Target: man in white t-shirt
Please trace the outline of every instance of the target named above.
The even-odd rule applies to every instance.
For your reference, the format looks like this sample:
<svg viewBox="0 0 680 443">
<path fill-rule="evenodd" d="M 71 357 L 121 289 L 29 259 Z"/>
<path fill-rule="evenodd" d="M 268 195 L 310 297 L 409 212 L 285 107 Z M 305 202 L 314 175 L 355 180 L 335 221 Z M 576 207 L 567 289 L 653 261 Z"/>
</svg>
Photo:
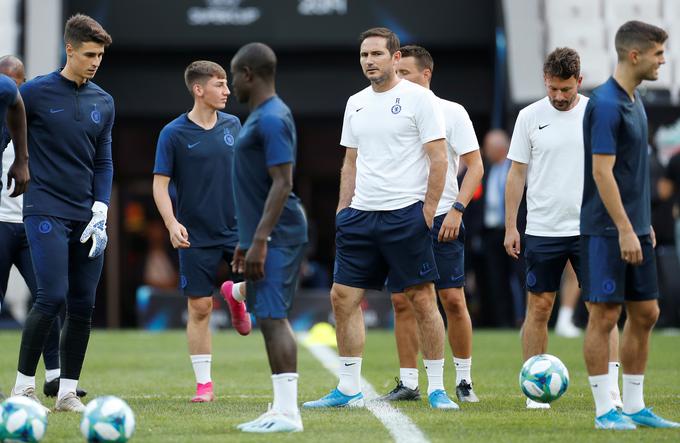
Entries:
<svg viewBox="0 0 680 443">
<path fill-rule="evenodd" d="M 387 278 L 389 290 L 403 290 L 415 309 L 422 349 L 429 382 L 428 396 L 431 407 L 439 409 L 458 409 L 445 392 L 443 381 L 444 347 L 444 324 L 438 310 L 433 282 L 439 278 L 434 257 L 430 232 L 446 179 L 447 161 L 445 138 L 446 130 L 438 99 L 427 89 L 396 76 L 395 65 L 400 58 L 398 37 L 387 28 L 373 28 L 360 35 L 360 65 L 371 85 L 349 98 L 345 111 L 341 141 L 346 153 L 342 170 L 336 226 L 336 260 L 331 298 L 337 326 L 336 333 L 340 358 L 339 385 L 332 392 L 319 400 L 305 403 L 303 407 L 316 408 L 364 405 L 361 389 L 361 366 L 365 337 L 363 317 L 360 305 L 366 289 L 382 289 Z"/>
<path fill-rule="evenodd" d="M 512 163 L 508 176 L 505 193 L 506 205 L 506 231 L 504 244 L 507 254 L 516 259 L 520 253 L 520 236 L 516 226 L 518 209 L 526 182 L 527 188 L 527 221 L 525 241 L 526 283 L 529 293 L 526 316 L 522 331 L 523 359 L 547 352 L 548 336 L 547 327 L 556 295 L 566 263 L 570 261 L 580 280 L 580 253 L 579 249 L 580 217 L 584 171 L 583 118 L 588 98 L 577 93 L 581 83 L 579 55 L 571 48 L 557 48 L 547 56 L 543 69 L 547 96 L 521 110 L 516 121 L 508 156 Z M 610 338 L 610 375 L 612 398 L 621 403 L 618 385 L 618 330 Z M 550 408 L 549 404 L 537 403 L 527 398 L 527 409 Z"/>
<path fill-rule="evenodd" d="M 471 121 L 464 107 L 451 101 L 439 99 L 445 120 L 448 157 L 449 163 L 445 187 L 437 209 L 432 232 L 432 240 L 439 277 L 434 283 L 446 315 L 448 330 L 448 338 L 453 354 L 454 365 L 456 369 L 456 395 L 461 402 L 479 402 L 472 388 L 471 368 L 472 340 L 472 325 L 463 290 L 465 282 L 464 250 L 465 244 L 465 228 L 462 222 L 463 212 L 480 184 L 484 171 L 477 138 Z M 396 387 L 380 399 L 389 401 L 419 400 L 417 357 L 419 348 L 416 319 L 413 307 L 403 292 L 396 292 L 391 295 L 395 314 L 395 335 L 400 365 L 400 376 Z M 396 68 L 398 77 L 411 81 L 429 89 L 434 67 L 432 56 L 424 47 L 409 45 L 400 48 L 401 58 Z M 460 159 L 466 165 L 467 170 L 459 191 L 457 174 Z"/>
</svg>

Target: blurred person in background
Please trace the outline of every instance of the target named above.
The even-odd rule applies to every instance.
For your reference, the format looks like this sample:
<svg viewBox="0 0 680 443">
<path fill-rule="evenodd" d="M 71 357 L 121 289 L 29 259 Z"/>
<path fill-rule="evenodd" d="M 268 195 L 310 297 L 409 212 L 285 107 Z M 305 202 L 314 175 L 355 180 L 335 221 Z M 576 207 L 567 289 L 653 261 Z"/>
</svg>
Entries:
<svg viewBox="0 0 680 443">
<path fill-rule="evenodd" d="M 481 282 L 483 299 L 481 307 L 485 318 L 489 320 L 492 326 L 508 328 L 520 326 L 524 317 L 525 294 L 522 276 L 522 264 L 508 256 L 503 246 L 505 231 L 505 191 L 507 178 L 512 162 L 506 158 L 509 150 L 510 140 L 506 132 L 501 129 L 493 129 L 484 136 L 482 147 L 482 154 L 485 160 L 483 186 L 483 252 L 486 278 Z"/>
</svg>

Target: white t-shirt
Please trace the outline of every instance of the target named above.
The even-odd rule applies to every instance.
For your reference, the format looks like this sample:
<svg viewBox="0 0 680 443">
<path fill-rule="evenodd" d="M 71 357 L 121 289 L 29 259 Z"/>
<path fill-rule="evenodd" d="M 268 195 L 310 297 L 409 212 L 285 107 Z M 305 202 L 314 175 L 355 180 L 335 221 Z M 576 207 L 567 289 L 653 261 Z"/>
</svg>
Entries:
<svg viewBox="0 0 680 443">
<path fill-rule="evenodd" d="M 479 150 L 479 144 L 471 121 L 468 114 L 463 106 L 457 103 L 442 99 L 440 99 L 441 106 L 445 121 L 446 129 L 446 136 L 448 156 L 448 167 L 445 187 L 436 212 L 437 216 L 447 213 L 451 208 L 458 196 L 459 190 L 457 177 L 459 165 L 459 157 L 472 151 Z"/>
<path fill-rule="evenodd" d="M 15 198 L 10 197 L 11 192 L 13 192 L 14 186 L 9 190 L 6 189 L 7 181 L 7 173 L 15 158 L 14 149 L 11 140 L 2 157 L 2 189 L 0 197 L 0 222 L 19 223 L 23 223 L 22 211 L 23 199 L 23 195 Z"/>
<path fill-rule="evenodd" d="M 357 148 L 357 165 L 355 191 L 350 207 L 366 211 L 396 210 L 425 199 L 429 170 L 429 160 L 423 147 L 425 143 L 446 138 L 446 130 L 438 99 L 430 90 L 406 80 L 401 80 L 392 89 L 379 93 L 368 87 L 349 98 L 346 106 L 340 145 L 349 148 Z"/>
<path fill-rule="evenodd" d="M 547 97 L 528 106 L 520 111 L 513 132 L 508 158 L 517 162 L 528 164 L 527 181 L 527 222 L 526 233 L 535 236 L 560 237 L 580 235 L 579 221 L 584 179 L 583 118 L 588 98 L 579 94 L 579 101 L 575 107 L 568 111 L 558 111 L 550 103 Z"/>
</svg>

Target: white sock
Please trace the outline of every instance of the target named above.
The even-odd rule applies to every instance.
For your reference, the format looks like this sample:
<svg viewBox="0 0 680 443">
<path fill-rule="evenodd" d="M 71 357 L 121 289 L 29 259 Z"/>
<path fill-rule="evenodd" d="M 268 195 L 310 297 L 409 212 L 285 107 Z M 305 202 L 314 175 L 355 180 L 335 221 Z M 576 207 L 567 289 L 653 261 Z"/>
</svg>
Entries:
<svg viewBox="0 0 680 443">
<path fill-rule="evenodd" d="M 428 379 L 428 395 L 434 391 L 439 389 L 444 390 L 443 377 L 444 365 L 445 359 L 441 359 L 439 360 L 423 360 L 427 375 Z"/>
<path fill-rule="evenodd" d="M 196 355 L 190 355 L 193 368 L 195 374 L 196 382 L 200 384 L 205 384 L 211 382 L 211 354 L 200 354 Z"/>
<path fill-rule="evenodd" d="M 453 357 L 454 364 L 456 371 L 456 386 L 459 385 L 462 380 L 465 380 L 467 383 L 472 384 L 471 373 L 471 357 L 466 359 L 462 359 Z"/>
<path fill-rule="evenodd" d="M 299 413 L 297 402 L 298 382 L 299 377 L 297 373 L 272 374 L 273 390 L 274 396 L 272 409 L 289 414 L 295 415 Z"/>
<path fill-rule="evenodd" d="M 345 395 L 352 396 L 361 392 L 361 373 L 362 357 L 339 357 L 340 363 L 340 367 L 338 372 L 339 378 L 338 390 Z"/>
<path fill-rule="evenodd" d="M 60 377 L 60 368 L 55 368 L 57 369 L 50 369 L 45 371 L 45 376 L 46 382 L 50 382 Z"/>
<path fill-rule="evenodd" d="M 623 373 L 623 413 L 630 414 L 636 413 L 645 408 L 643 394 L 644 375 L 631 375 Z"/>
<path fill-rule="evenodd" d="M 35 376 L 28 376 L 21 373 L 17 371 L 17 375 L 15 384 L 14 391 L 18 393 L 30 387 L 35 388 Z"/>
<path fill-rule="evenodd" d="M 604 374 L 602 375 L 592 376 L 588 377 L 595 402 L 596 410 L 596 417 L 599 417 L 608 412 L 615 407 L 609 392 L 609 374 Z"/>
<path fill-rule="evenodd" d="M 572 324 L 573 315 L 574 313 L 574 309 L 570 307 L 562 306 L 559 308 L 557 323 L 560 324 Z"/>
<path fill-rule="evenodd" d="M 237 301 L 242 302 L 245 300 L 246 296 L 246 287 L 245 282 L 239 282 L 233 284 L 232 293 L 233 298 Z"/>
<path fill-rule="evenodd" d="M 416 389 L 418 386 L 419 373 L 417 368 L 400 368 L 400 379 L 404 386 L 410 389 Z"/>
<path fill-rule="evenodd" d="M 59 388 L 57 399 L 62 399 L 66 394 L 70 393 L 75 393 L 78 385 L 78 380 L 69 379 L 61 378 Z"/>
<path fill-rule="evenodd" d="M 619 362 L 609 362 L 609 371 L 608 371 L 610 386 L 610 391 L 614 393 L 620 397 L 619 380 L 619 369 L 620 365 Z"/>
</svg>

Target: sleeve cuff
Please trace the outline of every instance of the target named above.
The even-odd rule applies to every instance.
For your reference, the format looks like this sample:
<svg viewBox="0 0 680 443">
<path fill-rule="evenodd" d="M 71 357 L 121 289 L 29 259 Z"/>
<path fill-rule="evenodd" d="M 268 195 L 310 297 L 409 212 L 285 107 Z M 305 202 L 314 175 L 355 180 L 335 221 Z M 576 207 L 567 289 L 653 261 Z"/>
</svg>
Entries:
<svg viewBox="0 0 680 443">
<path fill-rule="evenodd" d="M 106 218 L 108 211 L 108 206 L 104 203 L 96 200 L 92 206 L 92 212 L 95 213 L 103 213 Z"/>
</svg>

